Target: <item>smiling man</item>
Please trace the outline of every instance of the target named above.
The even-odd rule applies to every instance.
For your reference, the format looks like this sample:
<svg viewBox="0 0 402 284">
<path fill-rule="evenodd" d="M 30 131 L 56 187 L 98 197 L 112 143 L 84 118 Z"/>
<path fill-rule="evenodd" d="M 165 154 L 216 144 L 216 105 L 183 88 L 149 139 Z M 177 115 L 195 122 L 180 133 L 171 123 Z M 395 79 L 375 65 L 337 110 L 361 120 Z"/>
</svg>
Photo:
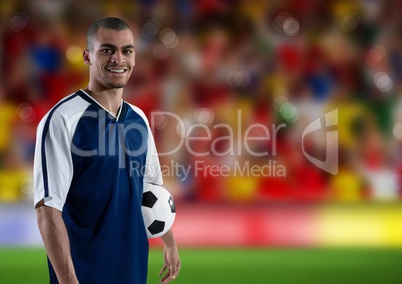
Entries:
<svg viewBox="0 0 402 284">
<path fill-rule="evenodd" d="M 100 18 L 90 26 L 87 35 L 87 48 L 84 52 L 84 62 L 89 66 L 90 76 L 88 87 L 64 98 L 47 113 L 38 126 L 34 165 L 35 203 L 38 219 L 38 224 L 48 256 L 50 283 L 75 284 L 108 283 L 125 283 L 146 284 L 148 257 L 148 242 L 141 212 L 142 195 L 144 183 L 162 184 L 162 177 L 158 158 L 154 142 L 147 118 L 141 110 L 123 100 L 123 90 L 129 79 L 135 65 L 135 51 L 133 34 L 127 23 L 117 18 Z M 162 283 L 167 283 L 176 278 L 181 266 L 177 247 L 171 229 L 162 238 L 164 242 L 164 258 L 165 262 L 160 274 Z M 128 166 L 132 163 L 137 163 L 144 167 L 154 167 L 153 171 L 146 175 L 139 173 L 133 176 Z"/>
</svg>

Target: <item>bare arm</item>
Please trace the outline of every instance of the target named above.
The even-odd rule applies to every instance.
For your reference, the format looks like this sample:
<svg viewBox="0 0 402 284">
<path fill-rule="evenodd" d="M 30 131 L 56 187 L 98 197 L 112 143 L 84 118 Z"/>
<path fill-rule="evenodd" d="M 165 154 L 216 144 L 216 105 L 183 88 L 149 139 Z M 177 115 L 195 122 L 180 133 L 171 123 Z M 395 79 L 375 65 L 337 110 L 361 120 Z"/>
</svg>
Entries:
<svg viewBox="0 0 402 284">
<path fill-rule="evenodd" d="M 173 280 L 177 277 L 179 273 L 181 268 L 181 264 L 177 246 L 171 228 L 168 232 L 161 237 L 164 242 L 164 265 L 162 269 L 159 274 L 160 278 L 162 276 L 161 283 L 168 283 Z"/>
<path fill-rule="evenodd" d="M 76 284 L 78 283 L 71 255 L 69 237 L 60 211 L 51 207 L 45 206 L 43 200 L 36 206 L 38 225 L 46 250 L 60 284 Z"/>
</svg>

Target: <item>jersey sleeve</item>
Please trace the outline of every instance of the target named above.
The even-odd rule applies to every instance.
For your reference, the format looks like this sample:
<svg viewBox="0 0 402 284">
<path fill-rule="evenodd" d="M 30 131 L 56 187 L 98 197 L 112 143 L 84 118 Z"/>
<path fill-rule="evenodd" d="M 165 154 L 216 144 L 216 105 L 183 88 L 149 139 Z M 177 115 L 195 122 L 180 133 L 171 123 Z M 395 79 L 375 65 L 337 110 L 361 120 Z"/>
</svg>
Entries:
<svg viewBox="0 0 402 284">
<path fill-rule="evenodd" d="M 49 112 L 42 120 L 37 129 L 37 137 L 35 149 L 34 164 L 34 201 L 35 205 L 43 199 L 45 205 L 55 208 L 62 211 L 70 186 L 73 174 L 73 166 L 71 152 L 71 144 L 65 122 L 61 114 L 57 112 Z"/>
<path fill-rule="evenodd" d="M 148 126 L 148 149 L 146 161 L 146 168 L 150 169 L 152 170 L 147 171 L 147 173 L 144 178 L 144 181 L 150 183 L 160 185 L 164 184 L 163 183 L 163 179 L 158 154 L 155 143 L 152 133 L 151 129 Z"/>
</svg>

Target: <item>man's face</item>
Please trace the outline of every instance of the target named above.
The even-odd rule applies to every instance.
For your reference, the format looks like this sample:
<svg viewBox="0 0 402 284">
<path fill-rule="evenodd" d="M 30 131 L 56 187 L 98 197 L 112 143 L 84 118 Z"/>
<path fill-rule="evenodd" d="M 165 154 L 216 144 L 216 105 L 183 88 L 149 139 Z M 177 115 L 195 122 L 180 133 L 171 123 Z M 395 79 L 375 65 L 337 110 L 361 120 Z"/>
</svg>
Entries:
<svg viewBox="0 0 402 284">
<path fill-rule="evenodd" d="M 93 50 L 86 50 L 84 53 L 84 59 L 87 64 L 90 65 L 90 80 L 93 85 L 103 89 L 122 88 L 126 85 L 129 78 L 135 65 L 135 55 L 133 33 L 128 29 L 119 31 L 108 29 L 100 28 L 97 33 L 93 43 Z"/>
</svg>

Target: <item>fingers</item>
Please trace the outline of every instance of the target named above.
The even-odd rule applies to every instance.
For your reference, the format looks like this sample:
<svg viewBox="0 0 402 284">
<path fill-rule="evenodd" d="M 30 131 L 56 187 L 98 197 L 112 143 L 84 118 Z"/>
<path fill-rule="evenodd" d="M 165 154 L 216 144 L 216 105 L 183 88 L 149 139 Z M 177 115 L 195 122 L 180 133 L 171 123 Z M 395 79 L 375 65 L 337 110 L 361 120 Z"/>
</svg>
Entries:
<svg viewBox="0 0 402 284">
<path fill-rule="evenodd" d="M 167 273 L 166 273 L 160 281 L 163 284 L 168 283 L 176 278 L 176 276 L 170 272 L 172 271 L 168 269 Z M 167 268 L 163 269 L 166 270 L 166 269 Z"/>
<path fill-rule="evenodd" d="M 158 275 L 158 277 L 161 277 L 164 272 L 166 271 L 167 267 L 168 266 L 164 265 Z"/>
<path fill-rule="evenodd" d="M 159 278 L 167 269 L 167 272 L 160 282 L 164 284 L 168 283 L 177 278 L 178 275 L 181 267 L 180 263 L 178 263 L 174 265 L 169 265 L 169 267 L 168 268 L 165 264 L 163 267 L 159 275 Z"/>
</svg>

